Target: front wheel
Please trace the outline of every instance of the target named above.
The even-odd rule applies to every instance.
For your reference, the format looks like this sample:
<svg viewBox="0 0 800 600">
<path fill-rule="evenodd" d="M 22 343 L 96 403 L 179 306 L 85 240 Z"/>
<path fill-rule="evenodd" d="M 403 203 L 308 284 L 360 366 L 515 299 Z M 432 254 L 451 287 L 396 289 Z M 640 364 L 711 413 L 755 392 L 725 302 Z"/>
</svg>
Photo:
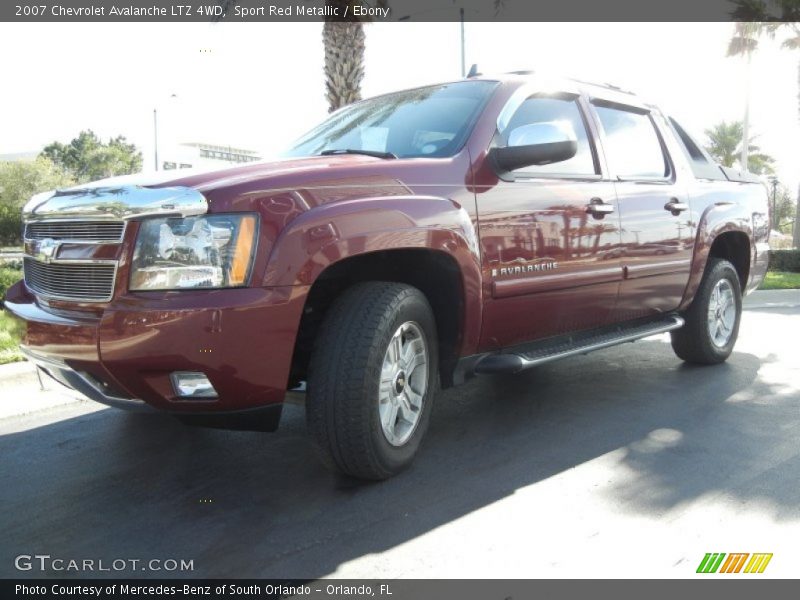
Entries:
<svg viewBox="0 0 800 600">
<path fill-rule="evenodd" d="M 309 370 L 306 410 L 309 431 L 325 462 L 344 473 L 359 478 L 375 480 L 385 479 L 399 472 L 412 462 L 426 430 L 438 381 L 438 355 L 436 329 L 432 309 L 421 291 L 408 285 L 388 282 L 369 282 L 356 285 L 345 292 L 330 309 L 317 336 Z"/>
<path fill-rule="evenodd" d="M 717 258 L 711 258 L 708 263 L 706 272 L 691 305 L 685 314 L 686 324 L 680 329 L 671 332 L 672 347 L 678 357 L 689 363 L 700 364 L 717 364 L 725 361 L 730 355 L 737 340 L 742 308 L 741 288 L 737 272 L 729 261 Z"/>
</svg>

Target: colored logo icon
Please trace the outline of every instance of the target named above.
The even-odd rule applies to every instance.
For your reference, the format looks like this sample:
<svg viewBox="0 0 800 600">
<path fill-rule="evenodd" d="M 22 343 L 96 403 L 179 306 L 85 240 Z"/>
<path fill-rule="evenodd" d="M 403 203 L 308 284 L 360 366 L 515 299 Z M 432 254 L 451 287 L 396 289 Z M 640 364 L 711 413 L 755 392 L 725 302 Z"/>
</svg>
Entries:
<svg viewBox="0 0 800 600">
<path fill-rule="evenodd" d="M 728 554 L 724 553 L 706 553 L 704 557 L 697 568 L 696 572 L 705 574 L 710 573 L 763 573 L 773 556 L 773 553 L 732 553 Z"/>
</svg>

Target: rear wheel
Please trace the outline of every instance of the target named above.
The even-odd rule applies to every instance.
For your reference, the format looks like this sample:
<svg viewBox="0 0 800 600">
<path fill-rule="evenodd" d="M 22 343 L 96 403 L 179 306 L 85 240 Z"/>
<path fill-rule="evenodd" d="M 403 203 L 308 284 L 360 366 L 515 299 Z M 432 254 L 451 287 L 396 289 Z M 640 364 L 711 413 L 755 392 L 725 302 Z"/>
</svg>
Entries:
<svg viewBox="0 0 800 600">
<path fill-rule="evenodd" d="M 368 282 L 351 287 L 330 308 L 316 340 L 309 371 L 306 407 L 309 431 L 325 463 L 353 477 L 376 480 L 388 478 L 405 468 L 412 462 L 426 430 L 438 380 L 438 353 L 434 316 L 425 296 L 417 289 L 404 284 L 385 282 Z"/>
<path fill-rule="evenodd" d="M 706 272 L 690 308 L 685 313 L 686 324 L 682 328 L 671 333 L 672 346 L 677 356 L 687 362 L 697 364 L 717 364 L 725 361 L 730 355 L 737 340 L 742 308 L 741 288 L 737 272 L 729 261 L 717 258 L 711 258 L 708 263 Z"/>
</svg>

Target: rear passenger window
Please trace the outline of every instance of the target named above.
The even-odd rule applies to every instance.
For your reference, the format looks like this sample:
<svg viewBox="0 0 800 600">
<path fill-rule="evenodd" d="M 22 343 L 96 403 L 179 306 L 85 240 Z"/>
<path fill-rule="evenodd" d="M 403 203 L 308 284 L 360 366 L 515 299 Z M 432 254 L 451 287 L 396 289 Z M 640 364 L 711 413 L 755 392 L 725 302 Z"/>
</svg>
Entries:
<svg viewBox="0 0 800 600">
<path fill-rule="evenodd" d="M 675 119 L 669 117 L 669 123 L 676 134 L 680 146 L 683 151 L 696 178 L 700 179 L 721 180 L 726 181 L 727 179 L 720 168 L 713 161 L 700 147 L 695 141 Z"/>
<path fill-rule="evenodd" d="M 605 153 L 612 169 L 619 177 L 626 179 L 648 179 L 663 178 L 669 175 L 669 170 L 655 126 L 648 114 L 601 106 L 595 108 L 605 133 L 604 142 Z"/>
<path fill-rule="evenodd" d="M 575 156 L 568 160 L 546 165 L 524 167 L 516 172 L 517 174 L 535 176 L 542 174 L 576 176 L 593 176 L 597 174 L 593 153 L 582 114 L 575 100 L 545 97 L 531 97 L 521 104 L 509 122 L 508 126 L 501 132 L 502 144 L 507 144 L 510 133 L 515 129 L 521 126 L 539 123 L 560 122 L 568 124 L 575 133 L 577 141 L 577 152 Z"/>
</svg>

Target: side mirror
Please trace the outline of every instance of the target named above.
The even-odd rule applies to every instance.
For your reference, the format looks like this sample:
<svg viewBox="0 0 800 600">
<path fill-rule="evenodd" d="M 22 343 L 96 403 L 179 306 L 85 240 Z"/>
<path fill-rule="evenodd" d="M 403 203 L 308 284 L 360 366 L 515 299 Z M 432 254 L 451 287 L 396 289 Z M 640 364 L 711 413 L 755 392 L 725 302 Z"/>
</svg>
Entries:
<svg viewBox="0 0 800 600">
<path fill-rule="evenodd" d="M 577 138 L 570 124 L 565 122 L 545 122 L 520 126 L 509 133 L 507 146 L 493 148 L 490 153 L 498 168 L 502 171 L 506 172 L 529 166 L 550 164 L 567 160 L 575 156 L 577 152 Z"/>
</svg>

